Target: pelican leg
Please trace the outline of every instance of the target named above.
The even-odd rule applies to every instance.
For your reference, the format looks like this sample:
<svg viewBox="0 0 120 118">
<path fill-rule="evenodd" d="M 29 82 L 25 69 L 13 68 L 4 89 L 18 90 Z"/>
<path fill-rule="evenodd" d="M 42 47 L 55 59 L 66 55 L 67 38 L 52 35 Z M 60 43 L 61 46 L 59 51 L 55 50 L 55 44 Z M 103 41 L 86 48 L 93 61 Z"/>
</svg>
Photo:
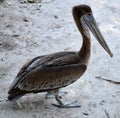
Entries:
<svg viewBox="0 0 120 118">
<path fill-rule="evenodd" d="M 50 92 L 47 92 L 45 99 L 46 97 L 46 99 L 50 99 L 55 98 L 55 95 L 53 91 L 48 91 Z M 64 95 L 69 94 L 65 91 L 59 91 L 59 93 L 58 93 L 61 99 Z"/>
<path fill-rule="evenodd" d="M 55 93 L 55 98 L 58 103 L 59 104 L 51 104 L 53 105 L 60 108 L 71 108 L 82 107 L 77 103 L 79 102 L 75 101 L 71 103 L 63 103 L 62 99 L 59 95 L 57 91 L 55 91 L 54 95 Z"/>
<path fill-rule="evenodd" d="M 47 94 L 45 96 L 46 99 L 50 99 L 55 98 L 55 96 L 52 91 L 51 91 L 47 92 Z"/>
</svg>

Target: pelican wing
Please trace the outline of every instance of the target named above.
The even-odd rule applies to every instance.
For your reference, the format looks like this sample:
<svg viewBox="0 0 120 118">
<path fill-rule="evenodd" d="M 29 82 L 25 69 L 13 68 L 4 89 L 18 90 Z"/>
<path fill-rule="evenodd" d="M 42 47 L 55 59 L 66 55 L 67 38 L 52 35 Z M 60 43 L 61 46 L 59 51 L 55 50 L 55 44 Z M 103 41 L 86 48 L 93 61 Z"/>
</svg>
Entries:
<svg viewBox="0 0 120 118">
<path fill-rule="evenodd" d="M 63 86 L 65 86 L 71 83 L 76 80 L 76 78 L 81 76 L 84 72 L 86 70 L 86 66 L 85 64 L 81 64 L 79 63 L 80 61 L 78 54 L 75 52 L 63 52 L 59 53 L 56 53 L 49 55 L 40 56 L 32 60 L 26 65 L 22 68 L 13 82 L 8 93 L 10 94 L 11 93 L 17 89 L 30 92 L 35 91 L 43 91 L 51 89 L 59 88 Z M 71 81 L 70 79 L 71 77 Z"/>
</svg>

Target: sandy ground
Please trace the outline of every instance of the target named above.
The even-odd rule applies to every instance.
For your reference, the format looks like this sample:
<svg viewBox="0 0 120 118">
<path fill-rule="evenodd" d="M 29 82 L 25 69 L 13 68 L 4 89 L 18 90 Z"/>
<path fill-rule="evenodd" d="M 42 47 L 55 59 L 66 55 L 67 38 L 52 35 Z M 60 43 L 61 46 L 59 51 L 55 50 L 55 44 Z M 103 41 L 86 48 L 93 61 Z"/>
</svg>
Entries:
<svg viewBox="0 0 120 118">
<path fill-rule="evenodd" d="M 120 85 L 119 85 L 102 80 L 96 79 L 96 76 L 98 76 L 115 81 L 120 81 L 120 37 L 119 33 L 120 29 L 120 0 L 44 0 L 40 3 L 19 3 L 22 1 L 14 0 L 7 0 L 0 4 L 0 118 L 120 118 Z M 18 102 L 14 104 L 10 102 L 6 102 L 7 92 L 10 85 L 17 73 L 24 63 L 33 58 L 39 55 L 55 52 L 67 50 L 79 50 L 82 42 L 81 37 L 76 27 L 72 17 L 71 10 L 74 5 L 83 4 L 89 4 L 93 10 L 94 15 L 106 40 L 112 51 L 115 57 L 110 58 L 106 52 L 105 52 L 92 35 L 92 52 L 91 59 L 89 64 L 88 69 L 81 79 L 80 79 L 73 84 L 63 89 L 70 93 L 64 97 L 64 100 L 72 101 L 73 99 L 77 100 L 81 104 L 81 108 L 67 109 L 63 109 L 57 108 L 51 105 L 51 103 L 57 102 L 53 99 L 45 99 L 45 93 L 36 94 L 36 95 L 31 94 L 23 97 Z"/>
</svg>

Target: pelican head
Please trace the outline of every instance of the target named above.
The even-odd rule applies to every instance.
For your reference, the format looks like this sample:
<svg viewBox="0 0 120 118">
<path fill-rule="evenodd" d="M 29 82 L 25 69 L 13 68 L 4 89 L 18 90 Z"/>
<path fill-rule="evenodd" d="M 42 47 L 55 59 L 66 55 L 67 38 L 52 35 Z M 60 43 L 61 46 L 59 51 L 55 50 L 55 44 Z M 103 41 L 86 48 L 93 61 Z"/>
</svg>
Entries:
<svg viewBox="0 0 120 118">
<path fill-rule="evenodd" d="M 76 15 L 77 13 L 77 18 L 78 16 L 81 23 L 82 29 L 83 31 L 84 29 L 83 33 L 84 31 L 87 37 L 88 33 L 86 33 L 88 30 L 89 29 L 93 34 L 97 40 L 109 55 L 112 57 L 113 55 L 104 39 L 104 37 L 103 37 L 97 24 L 92 13 L 92 11 L 90 7 L 86 5 L 81 5 L 73 7 L 73 11 L 74 11 Z"/>
</svg>

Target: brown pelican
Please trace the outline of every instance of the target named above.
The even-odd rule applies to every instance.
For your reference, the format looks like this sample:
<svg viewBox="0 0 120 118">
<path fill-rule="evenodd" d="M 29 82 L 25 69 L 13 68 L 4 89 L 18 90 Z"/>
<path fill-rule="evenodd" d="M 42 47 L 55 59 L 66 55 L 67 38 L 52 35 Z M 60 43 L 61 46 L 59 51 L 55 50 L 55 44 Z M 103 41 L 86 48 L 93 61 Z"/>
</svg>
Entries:
<svg viewBox="0 0 120 118">
<path fill-rule="evenodd" d="M 80 5 L 78 6 L 74 6 L 72 10 L 74 20 L 81 34 L 83 39 L 83 43 L 81 48 L 78 52 L 73 51 L 69 51 L 61 52 L 45 55 L 39 56 L 33 59 L 22 67 L 10 87 L 8 93 L 8 100 L 12 101 L 16 101 L 24 95 L 29 93 L 33 93 L 44 92 L 53 93 L 58 104 L 58 105 L 55 106 L 64 107 L 78 107 L 78 105 L 75 105 L 74 102 L 70 104 L 66 104 L 62 102 L 62 100 L 58 94 L 60 88 L 67 86 L 79 79 L 83 74 L 85 71 L 87 67 L 90 56 L 91 48 L 91 44 L 89 30 L 90 30 L 101 45 L 108 53 L 112 58 L 112 54 L 103 37 L 93 16 L 92 11 L 90 7 L 86 5 Z"/>
</svg>

